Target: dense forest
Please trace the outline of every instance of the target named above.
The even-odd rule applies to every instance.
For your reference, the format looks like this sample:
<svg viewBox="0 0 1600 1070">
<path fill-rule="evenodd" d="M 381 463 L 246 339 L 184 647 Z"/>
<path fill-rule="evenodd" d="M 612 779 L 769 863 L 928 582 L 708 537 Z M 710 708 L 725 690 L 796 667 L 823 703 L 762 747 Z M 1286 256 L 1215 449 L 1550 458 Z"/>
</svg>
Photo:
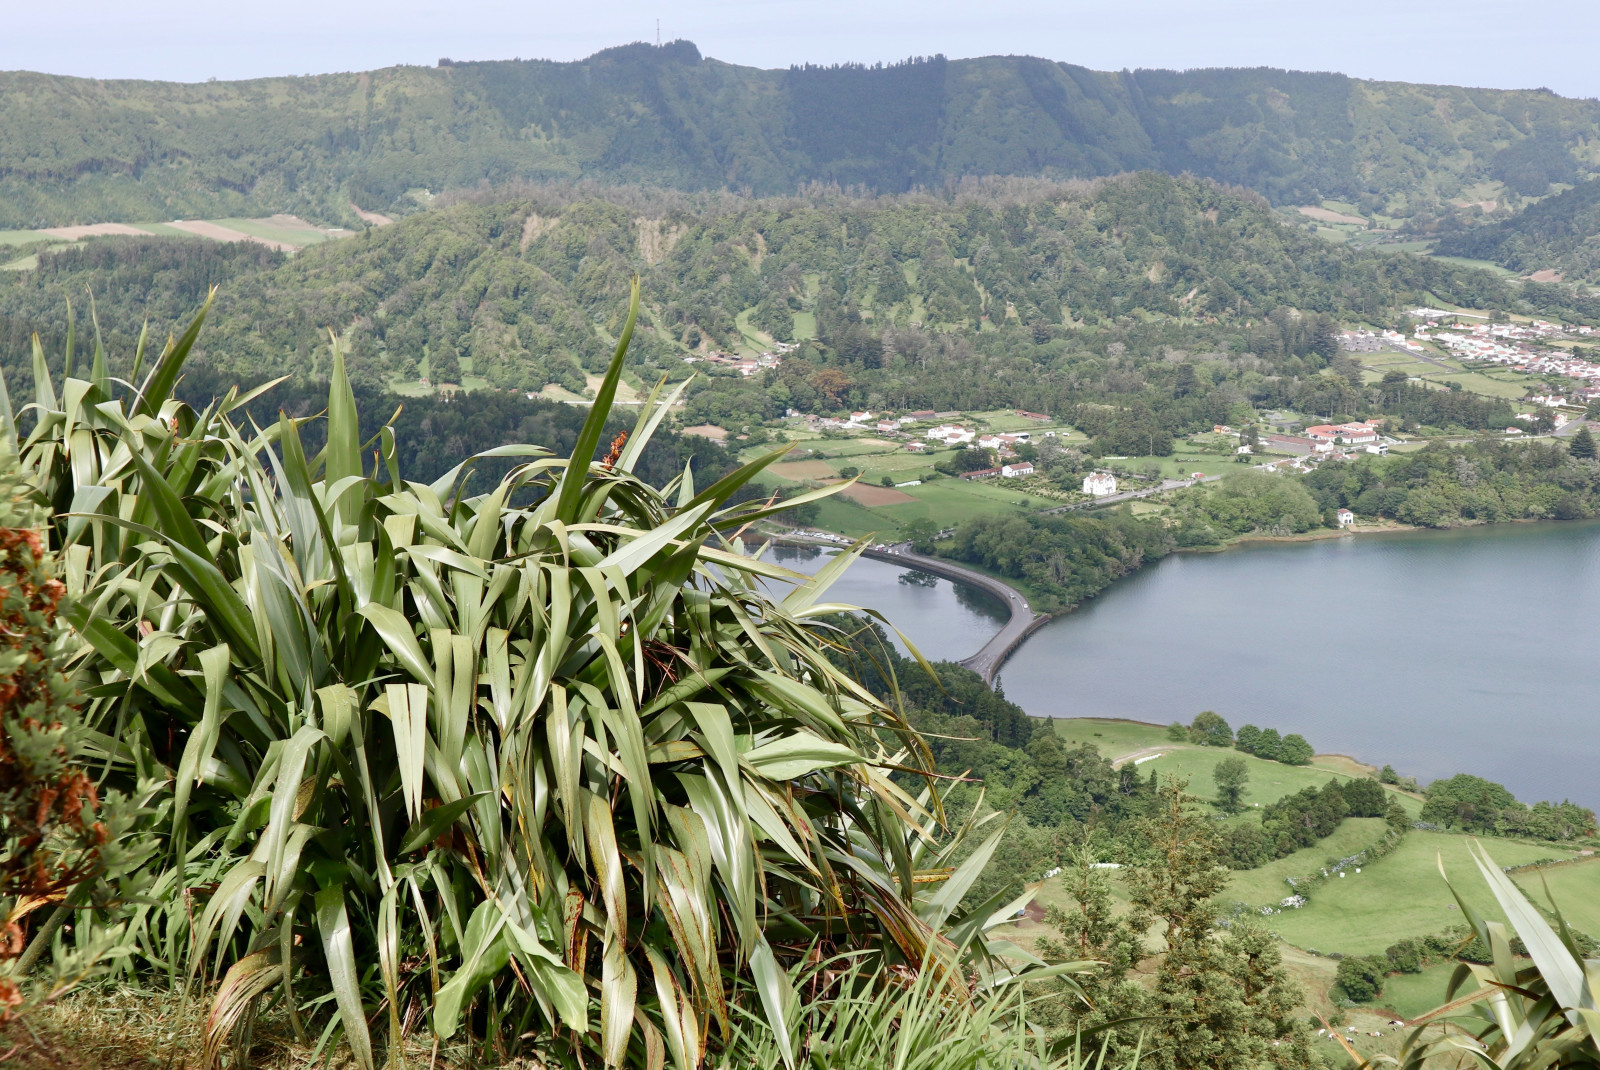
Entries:
<svg viewBox="0 0 1600 1070">
<path fill-rule="evenodd" d="M 1092 177 L 1142 169 L 1195 174 L 1254 188 L 1278 203 L 1305 204 L 1336 197 L 1406 211 L 1456 198 L 1476 182 L 1499 181 L 1527 196 L 1594 170 L 1600 105 L 1550 94 L 1362 81 L 1340 75 L 1257 68 L 1107 73 L 1033 57 L 928 58 L 893 65 L 754 69 L 707 59 L 688 41 L 610 48 L 581 61 L 440 62 L 438 66 L 201 84 L 87 80 L 24 72 L 0 73 L 0 228 L 297 212 L 326 221 L 356 223 L 353 207 L 391 213 L 412 210 L 440 191 L 531 180 L 639 181 L 683 189 L 743 189 L 786 194 L 814 181 L 895 193 L 974 175 Z"/>
<path fill-rule="evenodd" d="M 314 381 L 327 374 L 328 329 L 343 339 L 353 380 L 372 393 L 427 379 L 531 392 L 553 384 L 580 393 L 612 348 L 627 277 L 642 273 L 646 298 L 628 365 L 637 383 L 687 374 L 685 359 L 747 343 L 793 343 L 781 367 L 750 378 L 703 363 L 685 415 L 733 427 L 783 416 L 787 409 L 1023 407 L 1064 416 L 1119 453 L 1123 442 L 1250 419 L 1253 405 L 1290 406 L 1320 415 L 1390 413 L 1424 426 L 1505 427 L 1507 405 L 1405 384 L 1374 394 L 1338 353 L 1334 332 L 1343 322 L 1385 322 L 1395 309 L 1430 300 L 1574 313 L 1593 301 L 1560 287 L 1544 287 L 1533 306 L 1517 288 L 1484 272 L 1418 256 L 1361 254 L 1284 224 L 1255 193 L 1148 172 L 1090 183 L 972 182 L 941 195 L 854 196 L 836 193 L 765 199 L 619 189 L 604 196 L 562 188 L 514 202 L 463 203 L 286 257 L 259 247 L 164 239 L 102 238 L 40 257 L 37 269 L 0 275 L 0 361 L 26 362 L 28 335 L 64 338 L 69 301 L 86 327 L 89 301 L 112 354 L 129 354 L 142 323 L 173 324 L 221 287 L 193 363 L 220 378 L 249 383 L 283 373 Z"/>
<path fill-rule="evenodd" d="M 1449 236 L 1438 243 L 1436 253 L 1488 260 L 1525 274 L 1552 269 L 1570 281 L 1600 281 L 1600 181 L 1591 179 L 1559 194 L 1526 207 L 1508 219 Z"/>
</svg>

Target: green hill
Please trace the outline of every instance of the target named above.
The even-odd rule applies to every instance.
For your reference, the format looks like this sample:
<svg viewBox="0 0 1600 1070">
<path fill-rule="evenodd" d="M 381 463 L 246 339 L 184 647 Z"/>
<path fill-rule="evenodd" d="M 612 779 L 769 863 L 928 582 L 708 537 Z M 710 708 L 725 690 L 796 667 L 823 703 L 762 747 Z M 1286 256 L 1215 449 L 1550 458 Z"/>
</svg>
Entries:
<svg viewBox="0 0 1600 1070">
<path fill-rule="evenodd" d="M 704 58 L 690 42 L 611 48 L 580 62 L 496 61 L 203 84 L 88 80 L 24 72 L 0 73 L 0 228 L 296 212 L 328 221 L 353 220 L 352 203 L 372 212 L 404 211 L 443 190 L 556 179 L 789 193 L 811 181 L 892 192 L 985 174 L 1090 177 L 1146 168 L 1191 173 L 1256 189 L 1281 205 L 1368 200 L 1396 211 L 1510 185 L 1537 196 L 1541 175 L 1559 181 L 1596 170 L 1600 105 L 1537 91 L 1500 91 L 1362 81 L 1339 75 L 1260 69 L 1105 72 L 1029 57 L 917 60 L 895 65 L 759 70 Z"/>
<path fill-rule="evenodd" d="M 1528 206 L 1509 219 L 1446 238 L 1436 245 L 1436 253 L 1490 261 L 1526 274 L 1553 269 L 1569 281 L 1600 281 L 1600 180 L 1589 180 L 1550 198 Z"/>
<path fill-rule="evenodd" d="M 628 189 L 571 200 L 553 197 L 432 210 L 288 257 L 255 246 L 157 238 L 108 238 L 40 256 L 37 270 L 0 273 L 0 348 L 9 360 L 26 360 L 28 332 L 62 335 L 66 305 L 93 289 L 101 327 L 130 341 L 147 315 L 157 325 L 180 320 L 216 283 L 223 287 L 196 361 L 229 375 L 314 374 L 330 327 L 349 340 L 352 374 L 371 383 L 469 375 L 499 387 L 538 390 L 549 383 L 579 392 L 610 350 L 629 275 L 642 272 L 647 302 L 634 344 L 641 375 L 688 371 L 683 359 L 711 348 L 750 351 L 778 341 L 804 343 L 794 362 L 826 359 L 896 399 L 979 408 L 1033 402 L 1064 407 L 1090 390 L 1137 394 L 1145 385 L 1130 367 L 1073 374 L 1058 359 L 1088 349 L 1140 358 L 1181 348 L 1283 358 L 1282 374 L 1312 372 L 1333 355 L 1324 318 L 1371 319 L 1431 294 L 1476 307 L 1513 303 L 1506 285 L 1486 273 L 1419 257 L 1359 253 L 1285 224 L 1259 196 L 1202 180 L 1146 172 L 1090 185 L 994 181 L 986 191 L 868 197 L 822 192 L 796 198 L 706 197 Z M 806 408 L 827 402 L 807 393 L 771 401 Z"/>
</svg>

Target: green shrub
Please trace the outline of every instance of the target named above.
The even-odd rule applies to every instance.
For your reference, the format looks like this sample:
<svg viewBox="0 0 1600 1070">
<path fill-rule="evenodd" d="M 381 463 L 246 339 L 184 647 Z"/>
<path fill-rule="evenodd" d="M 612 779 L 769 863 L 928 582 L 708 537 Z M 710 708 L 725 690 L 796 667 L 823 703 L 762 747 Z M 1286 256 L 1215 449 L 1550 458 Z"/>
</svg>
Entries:
<svg viewBox="0 0 1600 1070">
<path fill-rule="evenodd" d="M 76 954 L 58 964 L 55 978 L 30 987 L 27 972 L 51 944 L 53 934 L 74 910 L 107 905 L 118 891 L 113 882 L 129 876 L 143 859 L 139 844 L 128 840 L 137 811 L 119 791 L 102 796 L 87 768 L 94 741 L 77 708 L 83 698 L 62 670 L 69 653 L 57 615 L 65 591 L 28 485 L 22 480 L 11 444 L 0 441 L 0 1021 L 57 996 L 111 952 L 117 934 L 90 927 Z"/>
<path fill-rule="evenodd" d="M 692 1066 L 730 1035 L 738 1013 L 760 1013 L 788 1049 L 786 964 L 820 939 L 863 952 L 863 969 L 917 969 L 932 961 L 941 985 L 991 972 L 983 928 L 1003 903 L 958 904 L 996 851 L 998 827 L 956 867 L 953 842 L 930 843 L 939 807 L 889 779 L 929 765 L 928 749 L 903 719 L 828 660 L 834 629 L 807 611 L 858 549 L 778 603 L 755 582 L 786 571 L 744 555 L 725 535 L 782 507 L 727 502 L 782 449 L 696 492 L 688 474 L 663 490 L 642 483 L 632 469 L 678 392 L 642 405 L 637 427 L 604 450 L 601 434 L 631 334 L 633 311 L 570 460 L 529 445 L 488 451 L 520 462 L 496 485 L 473 487 L 470 462 L 430 485 L 404 481 L 390 428 L 363 443 L 340 348 L 334 345 L 325 450 L 308 461 L 295 419 L 248 432 L 232 421 L 241 399 L 232 393 L 200 413 L 169 396 L 205 313 L 159 357 L 134 398 L 118 398 L 99 358 L 87 379 L 36 383 L 40 417 L 23 459 L 45 499 L 62 505 L 52 529 L 93 582 L 71 612 L 91 693 L 84 719 L 117 745 L 105 758 L 114 784 L 152 774 L 163 792 L 146 834 L 159 844 L 150 896 L 126 911 L 138 969 L 216 987 L 201 1058 L 211 1066 L 267 994 L 287 1008 L 294 1028 L 342 1038 L 365 1069 L 398 1047 L 415 1005 L 435 1032 L 544 1062 Z M 760 1010 L 736 1007 L 735 992 L 754 992 Z"/>
<path fill-rule="evenodd" d="M 1352 956 L 1341 960 L 1337 968 L 1335 982 L 1349 1000 L 1359 1003 L 1368 1003 L 1382 994 L 1384 977 L 1387 967 L 1387 960 L 1372 956 Z"/>
</svg>

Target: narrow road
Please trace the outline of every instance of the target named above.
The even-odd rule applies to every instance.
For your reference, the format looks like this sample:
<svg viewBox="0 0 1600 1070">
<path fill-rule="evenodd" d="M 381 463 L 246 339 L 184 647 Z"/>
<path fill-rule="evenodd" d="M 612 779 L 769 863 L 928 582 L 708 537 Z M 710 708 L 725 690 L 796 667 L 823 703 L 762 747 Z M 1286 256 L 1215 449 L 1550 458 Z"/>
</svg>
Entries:
<svg viewBox="0 0 1600 1070">
<path fill-rule="evenodd" d="M 1010 616 L 1006 624 L 977 652 L 958 663 L 978 673 L 990 686 L 1002 664 L 1028 634 L 1050 619 L 1047 615 L 1037 614 L 1021 593 L 1001 580 L 945 560 L 924 556 L 913 551 L 908 543 L 869 547 L 863 554 L 879 560 L 897 563 L 978 587 L 1002 599 L 1009 609 Z"/>
</svg>

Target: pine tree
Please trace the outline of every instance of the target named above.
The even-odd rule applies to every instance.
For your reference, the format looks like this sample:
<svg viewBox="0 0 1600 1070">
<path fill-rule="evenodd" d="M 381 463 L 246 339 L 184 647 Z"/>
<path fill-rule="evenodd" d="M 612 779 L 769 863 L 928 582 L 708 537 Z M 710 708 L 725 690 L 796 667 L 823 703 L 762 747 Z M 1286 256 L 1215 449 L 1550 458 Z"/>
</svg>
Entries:
<svg viewBox="0 0 1600 1070">
<path fill-rule="evenodd" d="M 1051 961 L 1093 961 L 1103 964 L 1088 973 L 1075 975 L 1071 984 L 1059 984 L 1053 998 L 1036 1003 L 1034 1021 L 1064 1040 L 1109 1022 L 1147 1016 L 1156 1009 L 1149 990 L 1127 976 L 1145 954 L 1144 934 L 1151 924 L 1151 917 L 1139 908 L 1119 915 L 1115 910 L 1109 871 L 1096 865 L 1097 855 L 1087 841 L 1075 850 L 1060 880 L 1069 902 L 1064 906 L 1047 908 L 1046 920 L 1056 933 L 1037 942 L 1039 951 Z M 1103 1038 L 1111 1053 L 1132 1052 L 1141 1042 L 1142 1023 L 1110 1028 Z"/>
<path fill-rule="evenodd" d="M 1152 917 L 1165 936 L 1167 949 L 1156 975 L 1153 995 L 1157 1003 L 1154 1046 L 1143 1065 L 1168 1070 L 1273 1066 L 1284 1070 L 1315 1065 L 1302 1031 L 1288 1016 L 1301 994 L 1283 975 L 1276 947 L 1270 935 L 1246 928 L 1221 940 L 1217 939 L 1218 911 L 1213 899 L 1227 883 L 1228 872 L 1216 864 L 1220 846 L 1214 823 L 1196 806 L 1183 781 L 1162 785 L 1152 817 L 1137 822 L 1129 841 L 1147 844 L 1149 856 L 1131 869 L 1129 880 L 1133 908 Z"/>
<path fill-rule="evenodd" d="M 1569 440 L 1568 451 L 1573 458 L 1590 460 L 1596 458 L 1597 450 L 1595 439 L 1586 425 L 1579 428 L 1578 432 Z"/>
</svg>

